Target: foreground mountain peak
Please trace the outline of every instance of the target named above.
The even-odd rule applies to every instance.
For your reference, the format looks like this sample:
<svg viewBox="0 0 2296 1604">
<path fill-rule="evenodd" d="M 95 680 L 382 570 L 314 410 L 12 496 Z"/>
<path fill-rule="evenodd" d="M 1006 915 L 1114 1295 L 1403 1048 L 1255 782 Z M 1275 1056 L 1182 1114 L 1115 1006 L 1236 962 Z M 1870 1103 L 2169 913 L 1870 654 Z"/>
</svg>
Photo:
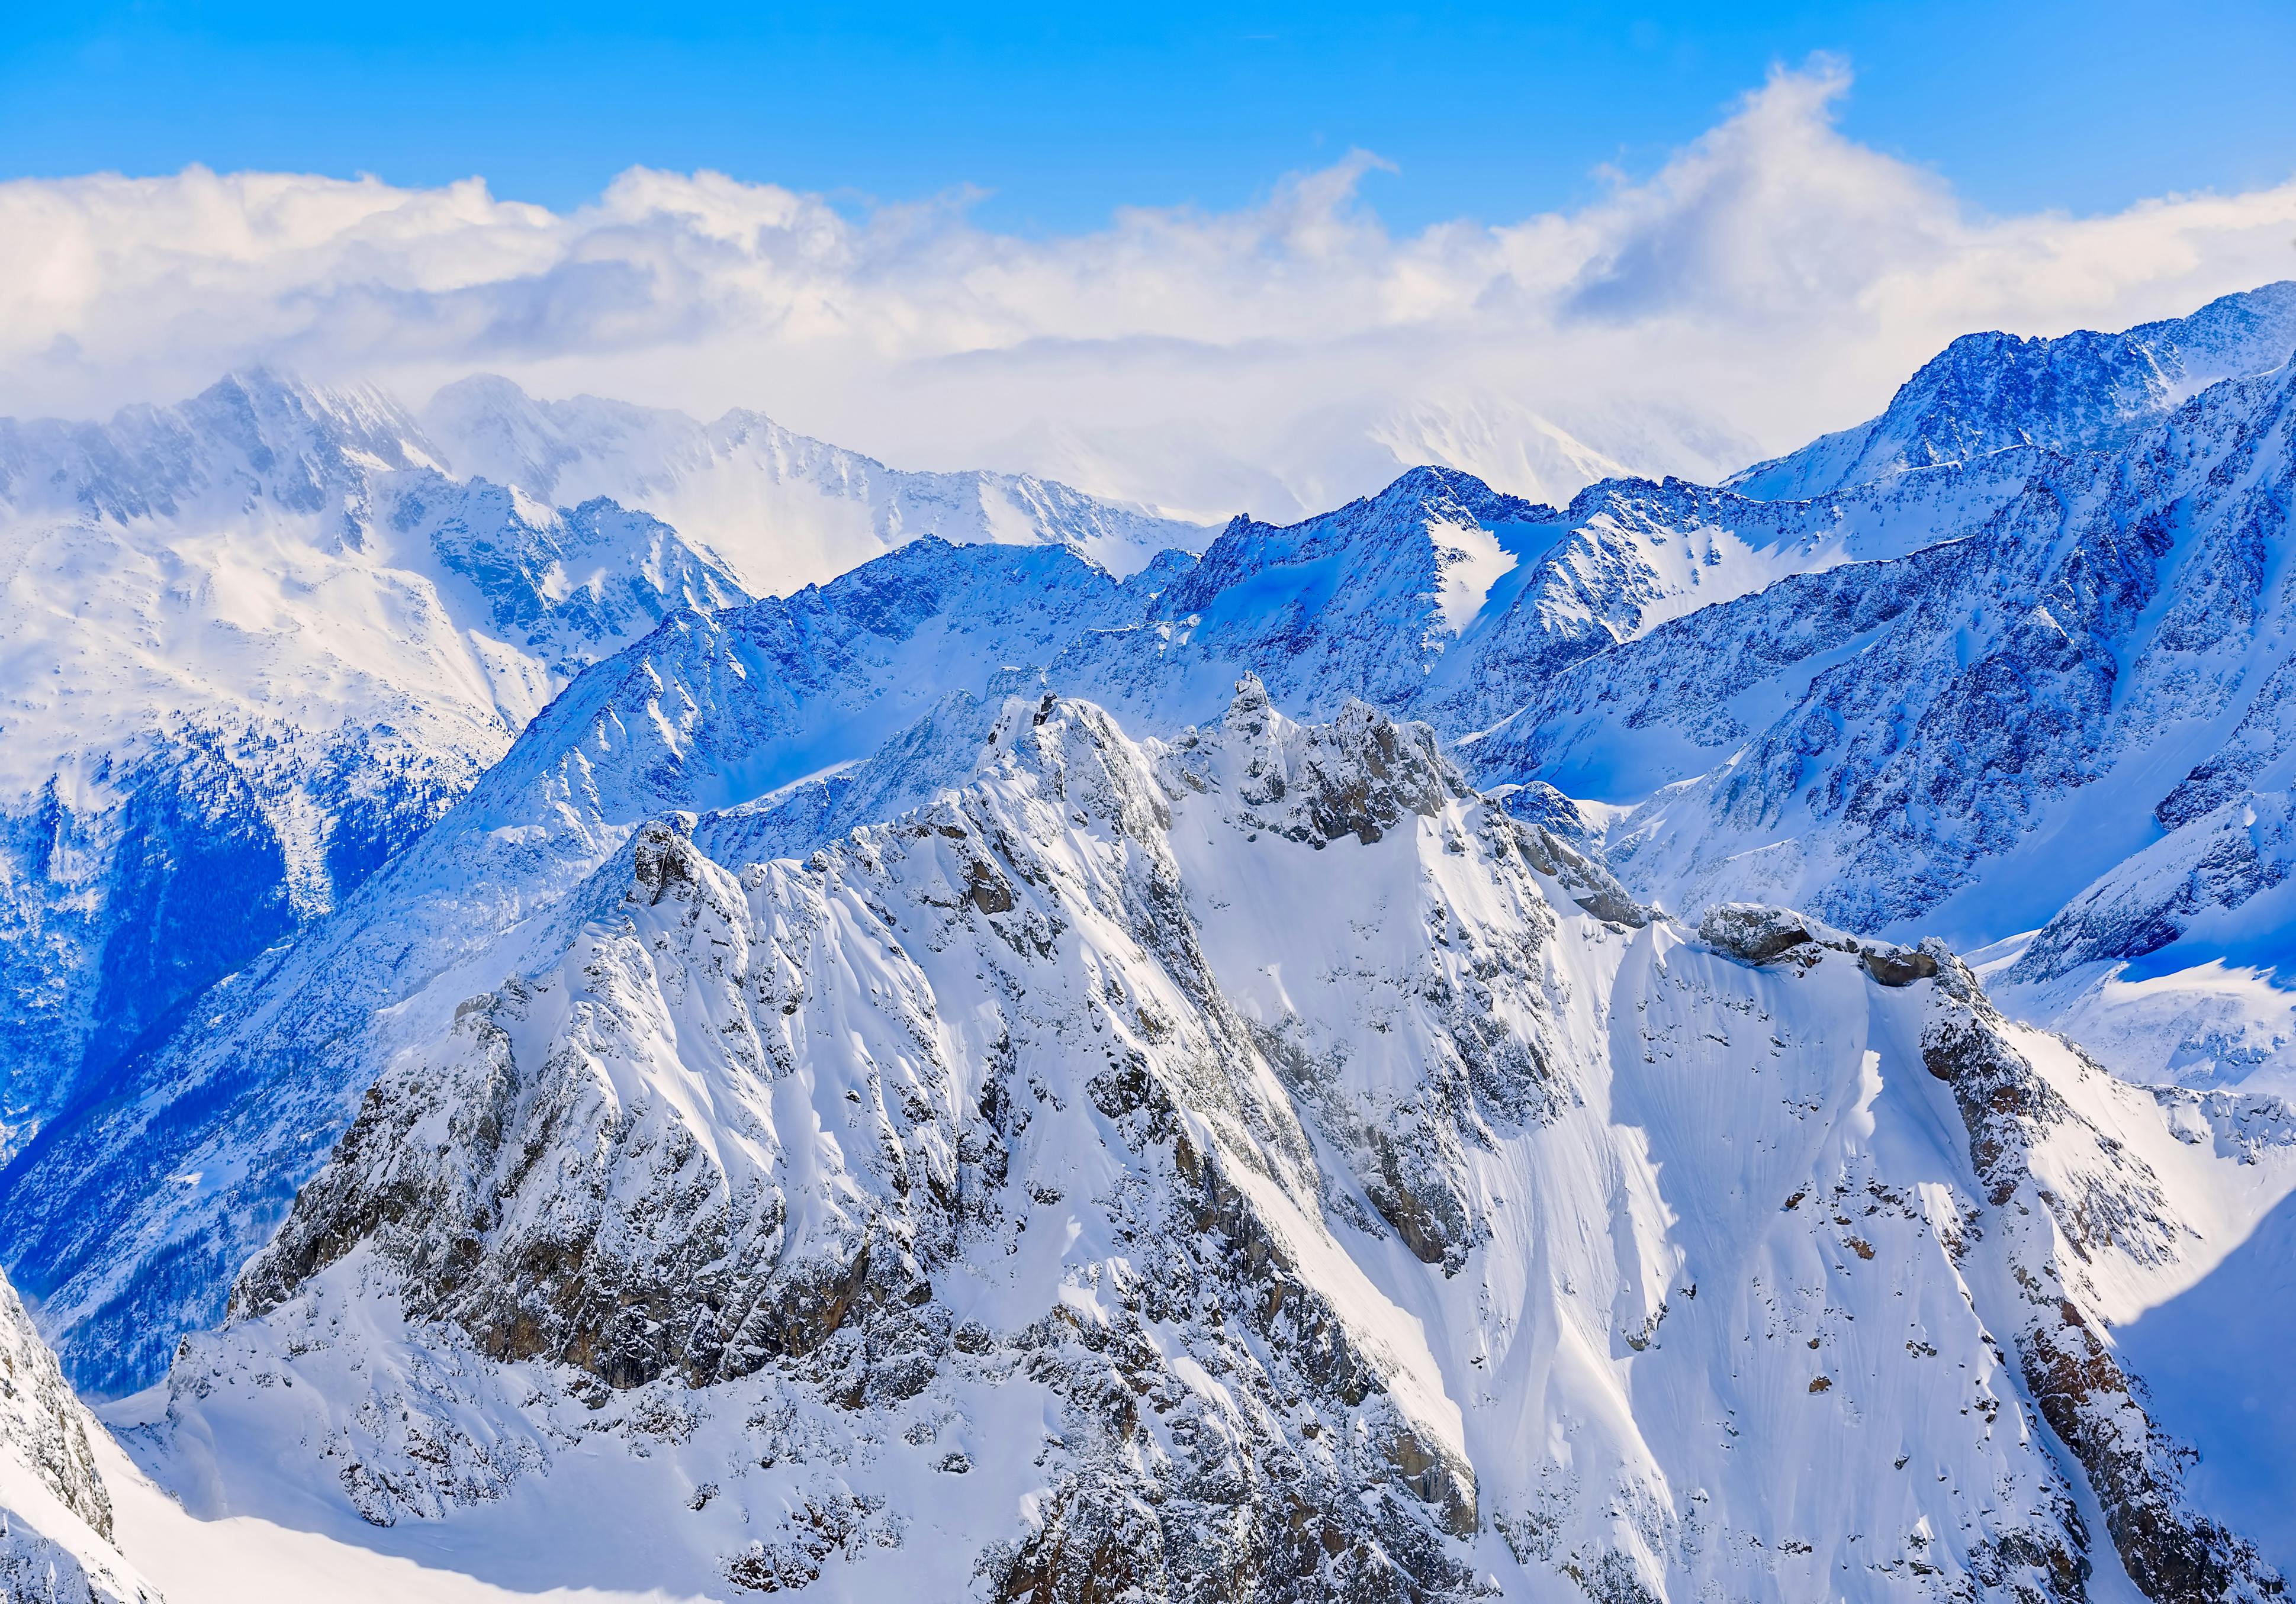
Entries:
<svg viewBox="0 0 2296 1604">
<path fill-rule="evenodd" d="M 1165 741 L 1136 741 L 1093 703 L 1036 692 L 996 706 L 970 777 L 896 822 L 863 826 L 800 861 L 722 864 L 675 814 L 643 825 L 599 871 L 561 940 L 391 1060 L 332 1157 L 240 1281 L 226 1329 L 187 1342 L 141 1458 L 168 1483 L 257 1512 L 312 1490 L 372 1521 L 440 1520 L 483 1550 L 531 1554 L 522 1583 L 1073 1601 L 1111 1596 L 1325 1600 L 1527 1597 L 1589 1581 L 1610 1596 L 1800 1599 L 1844 1585 L 1913 1597 L 1923 1584 L 2071 1604 L 2096 1570 L 2205 1574 L 2213 1598 L 2265 1600 L 2270 1567 L 2193 1505 L 2177 1457 L 2120 1370 L 2080 1343 L 2119 1313 L 2133 1277 L 2191 1277 L 2209 1262 L 2178 1222 L 2236 1195 L 2240 1160 L 2188 1156 L 2169 1109 L 1998 1016 L 1948 951 L 1859 943 L 1785 909 L 1734 909 L 1697 941 L 1637 908 L 1569 841 L 1472 790 L 1427 729 L 1351 702 L 1324 724 L 1292 721 L 1246 675 L 1221 718 Z M 537 1540 L 566 1499 L 646 1521 L 648 1544 Z M 2071 1235 L 2097 1207 L 2122 1222 L 2111 1243 Z M 2251 1156 L 2280 1174 L 2296 1150 L 2268 1135 Z M 229 1444 L 302 1444 L 283 1459 Z"/>
</svg>

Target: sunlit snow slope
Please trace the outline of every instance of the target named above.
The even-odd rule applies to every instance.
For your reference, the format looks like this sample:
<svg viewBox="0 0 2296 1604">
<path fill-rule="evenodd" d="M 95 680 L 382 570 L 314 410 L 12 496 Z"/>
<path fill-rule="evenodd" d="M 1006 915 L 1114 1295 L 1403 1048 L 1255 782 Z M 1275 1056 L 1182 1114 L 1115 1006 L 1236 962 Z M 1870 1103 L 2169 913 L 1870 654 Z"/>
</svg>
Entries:
<svg viewBox="0 0 2296 1604">
<path fill-rule="evenodd" d="M 1074 546 L 1125 569 L 1200 534 L 1041 482 L 905 475 L 748 418 L 742 427 L 797 478 L 772 495 L 718 490 L 706 508 L 676 452 L 611 480 L 628 496 L 606 500 L 565 462 L 537 479 L 484 478 L 463 455 L 498 467 L 483 445 L 545 411 L 517 392 L 465 387 L 441 415 L 459 428 L 452 454 L 390 397 L 372 390 L 326 391 L 258 371 L 232 377 L 180 406 L 131 408 L 105 423 L 0 421 L 0 1158 L 14 1153 L 58 1112 L 102 1093 L 122 1064 L 177 1028 L 193 996 L 336 906 L 458 798 L 575 673 L 683 610 L 713 610 L 848 569 L 919 535 Z M 691 542 L 630 496 L 659 493 L 707 535 Z"/>
</svg>

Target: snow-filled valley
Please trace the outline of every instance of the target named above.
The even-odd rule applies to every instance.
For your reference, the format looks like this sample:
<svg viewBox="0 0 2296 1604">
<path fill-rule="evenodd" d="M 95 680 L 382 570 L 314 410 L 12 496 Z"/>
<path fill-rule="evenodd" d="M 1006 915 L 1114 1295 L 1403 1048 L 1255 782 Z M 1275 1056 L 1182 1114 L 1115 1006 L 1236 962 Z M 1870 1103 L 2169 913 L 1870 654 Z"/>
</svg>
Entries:
<svg viewBox="0 0 2296 1604">
<path fill-rule="evenodd" d="M 2292 845 L 2296 284 L 2120 333 L 1956 340 L 1870 422 L 1713 486 L 1608 478 L 1558 507 L 1432 467 L 1303 522 L 1199 528 L 1037 479 L 898 471 L 741 413 L 717 421 L 468 379 L 422 407 L 258 372 L 102 424 L 0 423 L 0 1263 L 17 1292 L 0 1297 L 0 1575 L 26 1598 L 53 1572 L 96 1599 L 340 1596 L 1108 1600 L 2273 1600 L 2296 1571 L 2295 1414 L 2273 1381 L 2296 1306 L 2296 979 L 2283 978 Z"/>
</svg>

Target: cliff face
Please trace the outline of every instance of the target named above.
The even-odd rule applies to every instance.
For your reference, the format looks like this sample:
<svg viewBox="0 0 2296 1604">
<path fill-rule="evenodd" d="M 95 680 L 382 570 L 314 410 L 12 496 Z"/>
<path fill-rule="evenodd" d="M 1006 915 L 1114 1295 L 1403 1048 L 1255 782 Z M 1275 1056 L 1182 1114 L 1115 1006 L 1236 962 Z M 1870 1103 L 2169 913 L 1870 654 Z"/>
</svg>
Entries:
<svg viewBox="0 0 2296 1604">
<path fill-rule="evenodd" d="M 85 1599 L 90 1604 L 160 1604 L 160 1596 L 121 1556 L 115 1545 L 111 1503 L 91 1449 L 90 1432 L 99 1430 L 64 1379 L 54 1355 L 42 1340 L 12 1288 L 0 1278 L 0 1598 L 29 1604 Z"/>
</svg>

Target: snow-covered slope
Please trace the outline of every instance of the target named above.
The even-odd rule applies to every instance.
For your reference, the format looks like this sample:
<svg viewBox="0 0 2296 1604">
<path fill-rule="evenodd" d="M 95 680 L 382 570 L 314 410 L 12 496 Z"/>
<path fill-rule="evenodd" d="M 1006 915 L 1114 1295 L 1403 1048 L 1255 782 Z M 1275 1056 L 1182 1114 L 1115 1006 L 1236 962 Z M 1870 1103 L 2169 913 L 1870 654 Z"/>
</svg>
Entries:
<svg viewBox="0 0 2296 1604">
<path fill-rule="evenodd" d="M 1201 534 L 1033 479 L 901 474 L 742 415 L 711 429 L 597 402 L 545 407 L 484 381 L 455 389 L 432 412 L 494 479 L 481 478 L 379 391 L 326 391 L 261 371 L 232 377 L 181 406 L 130 408 L 107 423 L 0 422 L 0 1158 L 16 1152 L 57 1111 L 96 1095 L 125 1060 L 165 1038 L 193 996 L 336 906 L 462 794 L 571 676 L 682 609 L 719 609 L 797 574 L 831 576 L 930 529 L 956 539 L 1067 544 L 1129 570 L 1160 545 Z M 706 543 L 595 489 L 607 482 L 706 524 Z M 532 433 L 554 418 L 584 427 L 537 446 Z"/>
<path fill-rule="evenodd" d="M 464 380 L 442 389 L 422 412 L 423 427 L 460 474 L 517 487 L 542 500 L 570 503 L 599 496 L 653 512 L 709 551 L 755 593 L 783 593 L 831 578 L 922 535 L 951 542 L 1065 544 L 1119 576 L 1134 573 L 1161 550 L 1201 548 L 1211 531 L 1033 477 L 981 472 L 911 473 L 789 430 L 754 412 L 734 411 L 707 425 L 680 413 L 586 397 L 537 401 L 506 380 L 488 376 Z"/>
<path fill-rule="evenodd" d="M 1429 732 L 1352 704 L 1327 726 L 1293 724 L 1248 680 L 1216 726 L 1138 743 L 1089 703 L 1013 696 L 996 710 L 969 784 L 808 857 L 729 868 L 701 854 L 673 815 L 629 835 L 578 896 L 584 912 L 403 1044 L 271 1244 L 238 1280 L 229 1325 L 188 1344 L 134 1453 L 195 1510 L 299 1525 L 515 1587 L 999 1600 L 2087 1598 L 2276 1596 L 2287 1521 L 2238 1534 L 2196 1502 L 2177 1441 L 2201 1422 L 2148 1417 L 2112 1330 L 2196 1288 L 2296 1183 L 2292 1134 L 2219 1094 L 2156 1099 L 1998 1016 L 1949 952 L 1859 944 L 1772 909 L 1726 909 L 1695 938 L 1646 914 L 1564 839 L 1471 791 Z"/>
<path fill-rule="evenodd" d="M 2013 446 L 2038 446 L 2060 451 L 2116 447 L 2161 415 L 2218 380 L 2255 374 L 2283 365 L 2296 350 L 2296 280 L 2221 298 L 2187 317 L 2144 324 L 2115 335 L 2083 331 L 2052 339 L 2024 339 L 1999 332 L 1972 334 L 1956 340 L 1907 381 L 1882 415 L 1853 429 L 1828 435 L 1784 457 L 1750 467 L 1726 481 L 1731 488 L 1761 499 L 1798 499 L 1939 463 L 1969 462 Z"/>
<path fill-rule="evenodd" d="M 328 393 L 259 372 L 228 380 L 181 407 L 133 409 L 105 425 L 0 424 L 0 1155 L 12 1153 L 55 1111 L 86 1095 L 199 991 L 334 906 L 463 792 L 573 671 L 649 630 L 671 610 L 747 601 L 733 579 L 657 521 L 599 502 L 562 512 L 503 490 L 447 479 L 407 416 L 374 393 Z"/>
<path fill-rule="evenodd" d="M 2087 934 L 2060 929 L 2034 944 L 2030 968 L 2154 952 L 2204 905 L 2233 906 L 2274 882 L 2267 849 L 2253 872 L 2195 882 L 2144 863 L 2208 847 L 2151 846 L 2167 827 L 2193 841 L 2220 839 L 2225 808 L 2277 783 L 2277 683 L 2289 608 L 2284 532 L 2296 471 L 2290 436 L 2292 368 L 2208 389 L 2119 454 L 2071 457 L 2009 452 L 1988 461 L 2024 469 L 2019 494 L 1964 538 L 1903 557 L 1809 574 L 1663 626 L 1554 677 L 1513 720 L 1476 744 L 1479 773 L 1547 779 L 1566 790 L 1644 802 L 1611 827 L 1611 854 L 1629 881 L 1691 908 L 1738 895 L 1779 896 L 1857 929 L 1937 927 L 1973 945 L 2035 927 L 2122 862 L 2156 894 L 2144 910 L 2101 893 L 2067 913 Z"/>
<path fill-rule="evenodd" d="M 160 1596 L 116 1547 L 112 1504 L 90 1439 L 101 1431 L 70 1388 L 10 1284 L 0 1277 L 0 1597 L 13 1604 L 86 1600 L 88 1604 L 158 1604 Z"/>
</svg>

